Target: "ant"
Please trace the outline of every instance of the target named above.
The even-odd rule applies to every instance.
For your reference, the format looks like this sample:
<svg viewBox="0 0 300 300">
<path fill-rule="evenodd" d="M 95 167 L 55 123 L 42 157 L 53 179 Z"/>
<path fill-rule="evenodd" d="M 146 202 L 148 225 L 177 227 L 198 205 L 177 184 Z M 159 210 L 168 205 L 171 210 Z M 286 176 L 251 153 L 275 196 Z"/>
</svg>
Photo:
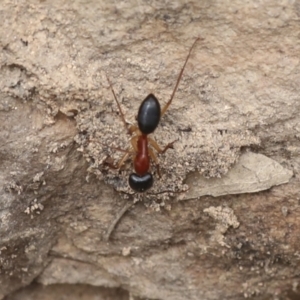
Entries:
<svg viewBox="0 0 300 300">
<path fill-rule="evenodd" d="M 152 187 L 153 183 L 153 176 L 149 171 L 151 158 L 155 163 L 157 168 L 157 172 L 160 178 L 160 173 L 158 159 L 153 151 L 153 147 L 157 153 L 161 154 L 165 153 L 168 149 L 173 149 L 173 145 L 177 140 L 167 144 L 163 149 L 148 135 L 153 133 L 157 127 L 162 116 L 164 115 L 171 103 L 177 90 L 179 84 L 181 80 L 184 70 L 193 49 L 196 44 L 201 38 L 197 38 L 191 47 L 187 56 L 184 64 L 178 76 L 176 84 L 169 100 L 161 110 L 160 104 L 156 97 L 152 94 L 150 94 L 144 99 L 139 108 L 137 119 L 138 126 L 135 125 L 128 127 L 126 122 L 125 117 L 110 80 L 106 74 L 107 79 L 120 113 L 123 122 L 127 130 L 130 135 L 135 134 L 131 139 L 131 144 L 133 151 L 118 149 L 116 149 L 125 152 L 124 156 L 120 159 L 119 163 L 115 165 L 109 162 L 106 162 L 109 166 L 119 170 L 131 154 L 134 154 L 134 173 L 131 173 L 129 177 L 129 185 L 135 192 L 144 192 Z"/>
</svg>

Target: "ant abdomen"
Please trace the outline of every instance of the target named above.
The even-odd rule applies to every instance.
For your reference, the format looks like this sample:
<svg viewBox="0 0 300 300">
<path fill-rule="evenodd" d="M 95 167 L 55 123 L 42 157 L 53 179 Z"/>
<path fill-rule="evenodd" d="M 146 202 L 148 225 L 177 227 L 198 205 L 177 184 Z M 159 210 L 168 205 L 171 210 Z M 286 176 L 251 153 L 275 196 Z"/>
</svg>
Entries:
<svg viewBox="0 0 300 300">
<path fill-rule="evenodd" d="M 135 173 L 131 173 L 129 177 L 129 184 L 132 189 L 138 192 L 143 192 L 151 188 L 153 184 L 153 177 L 151 173 L 146 173 L 145 175 L 141 176 Z"/>
</svg>

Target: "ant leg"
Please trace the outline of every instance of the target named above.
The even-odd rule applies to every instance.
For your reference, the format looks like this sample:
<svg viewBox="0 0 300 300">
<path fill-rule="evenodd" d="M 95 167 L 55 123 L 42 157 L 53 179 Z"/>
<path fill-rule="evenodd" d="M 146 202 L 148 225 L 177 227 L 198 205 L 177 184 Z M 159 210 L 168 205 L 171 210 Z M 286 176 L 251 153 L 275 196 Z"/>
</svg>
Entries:
<svg viewBox="0 0 300 300">
<path fill-rule="evenodd" d="M 126 150 L 114 147 L 111 148 L 114 149 L 118 151 L 125 152 L 125 153 L 121 159 L 119 161 L 117 165 L 116 165 L 112 162 L 108 160 L 109 158 L 106 159 L 105 163 L 111 168 L 116 169 L 120 169 L 125 162 L 128 158 L 131 155 L 137 152 L 137 142 L 138 136 L 135 136 L 131 138 L 131 143 L 133 150 L 130 151 L 129 149 Z"/>
<path fill-rule="evenodd" d="M 121 148 L 117 147 L 111 147 L 111 149 L 119 151 L 125 153 L 133 154 L 135 152 L 133 151 L 128 150 L 130 149 L 125 150 Z"/>
<path fill-rule="evenodd" d="M 127 154 L 126 152 L 120 160 L 117 166 L 118 168 L 119 169 L 120 169 L 131 154 L 131 152 L 128 152 Z"/>
<path fill-rule="evenodd" d="M 133 136 L 135 137 L 132 137 L 130 142 L 131 142 L 132 147 L 136 153 L 137 152 L 138 152 L 137 144 L 138 136 Z"/>
<path fill-rule="evenodd" d="M 148 148 L 148 151 L 150 156 L 155 163 L 157 170 L 158 176 L 161 177 L 160 169 L 158 159 L 157 157 L 151 148 Z"/>
<path fill-rule="evenodd" d="M 111 168 L 114 169 L 120 169 L 128 158 L 130 156 L 131 152 L 129 151 L 125 153 L 119 161 L 117 165 L 114 164 L 110 158 L 111 157 L 107 157 L 105 161 L 103 162 Z M 123 150 L 121 151 L 125 151 L 127 150 Z"/>
<path fill-rule="evenodd" d="M 186 65 L 189 59 L 191 53 L 194 47 L 199 40 L 203 40 L 202 38 L 198 37 L 194 42 L 190 49 L 184 64 L 181 70 L 177 79 L 177 81 L 173 91 L 171 95 L 170 99 L 163 108 L 161 114 L 162 117 L 167 110 L 170 105 L 177 90 L 178 86 L 180 82 Z"/>
<path fill-rule="evenodd" d="M 137 125 L 132 125 L 129 127 L 129 131 L 131 135 L 134 133 L 138 133 L 139 131 L 139 129 Z"/>
<path fill-rule="evenodd" d="M 130 135 L 132 134 L 129 128 L 128 127 L 127 123 L 125 119 L 125 116 L 121 108 L 121 106 L 117 98 L 111 82 L 107 74 L 105 72 L 107 80 L 109 84 L 111 90 L 113 94 L 115 100 L 117 104 L 121 117 L 122 120 L 127 131 Z"/>
<path fill-rule="evenodd" d="M 157 152 L 161 154 L 165 153 L 167 149 L 173 149 L 173 144 L 179 139 L 174 140 L 173 142 L 169 143 L 162 149 L 161 148 L 155 140 L 149 137 L 148 136 L 148 141 L 151 145 Z"/>
</svg>

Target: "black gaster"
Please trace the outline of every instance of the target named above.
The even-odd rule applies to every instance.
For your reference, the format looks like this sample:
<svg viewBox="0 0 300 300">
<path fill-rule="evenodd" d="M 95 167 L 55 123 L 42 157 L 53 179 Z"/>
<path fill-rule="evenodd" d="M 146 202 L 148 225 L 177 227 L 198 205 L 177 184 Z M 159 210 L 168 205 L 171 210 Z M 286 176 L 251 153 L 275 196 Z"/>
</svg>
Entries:
<svg viewBox="0 0 300 300">
<path fill-rule="evenodd" d="M 160 120 L 161 110 L 160 105 L 157 99 L 153 94 L 149 94 L 143 101 L 140 106 L 137 117 L 139 130 L 144 134 L 146 134 L 146 135 L 151 133 L 155 130 L 158 125 Z"/>
<path fill-rule="evenodd" d="M 132 189 L 137 192 L 143 192 L 151 188 L 153 184 L 153 177 L 151 173 L 146 173 L 145 175 L 141 176 L 135 173 L 131 173 L 129 177 L 129 184 Z"/>
</svg>

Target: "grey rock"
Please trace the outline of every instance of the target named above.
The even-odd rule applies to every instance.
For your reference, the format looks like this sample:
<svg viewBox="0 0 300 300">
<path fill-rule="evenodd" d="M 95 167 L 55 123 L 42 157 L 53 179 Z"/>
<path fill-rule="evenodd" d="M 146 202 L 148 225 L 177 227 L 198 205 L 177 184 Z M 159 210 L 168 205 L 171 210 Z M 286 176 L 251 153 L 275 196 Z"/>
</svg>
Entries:
<svg viewBox="0 0 300 300">
<path fill-rule="evenodd" d="M 196 173 L 191 174 L 186 182 L 190 187 L 189 191 L 186 194 L 184 199 L 197 198 L 206 195 L 210 195 L 216 197 L 224 195 L 250 193 L 259 192 L 281 184 L 288 183 L 293 175 L 292 171 L 281 166 L 278 162 L 263 155 L 249 152 L 242 154 L 239 160 L 227 174 L 221 178 L 206 178 Z"/>
</svg>

